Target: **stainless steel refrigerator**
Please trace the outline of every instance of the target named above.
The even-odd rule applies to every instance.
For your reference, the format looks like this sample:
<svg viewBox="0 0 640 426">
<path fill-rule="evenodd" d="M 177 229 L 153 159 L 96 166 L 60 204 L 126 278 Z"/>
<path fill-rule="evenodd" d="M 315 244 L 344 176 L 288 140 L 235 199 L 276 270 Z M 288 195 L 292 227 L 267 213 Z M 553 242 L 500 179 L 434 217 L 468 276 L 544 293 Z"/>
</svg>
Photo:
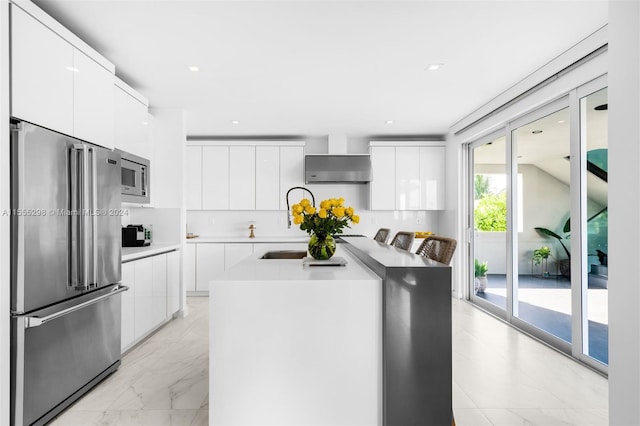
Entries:
<svg viewBox="0 0 640 426">
<path fill-rule="evenodd" d="M 44 424 L 118 367 L 120 363 L 121 293 L 128 288 L 121 285 L 121 219 L 117 214 L 121 204 L 120 156 L 112 151 L 26 122 L 13 121 L 11 135 L 11 215 L 11 423 L 18 425 Z"/>
</svg>

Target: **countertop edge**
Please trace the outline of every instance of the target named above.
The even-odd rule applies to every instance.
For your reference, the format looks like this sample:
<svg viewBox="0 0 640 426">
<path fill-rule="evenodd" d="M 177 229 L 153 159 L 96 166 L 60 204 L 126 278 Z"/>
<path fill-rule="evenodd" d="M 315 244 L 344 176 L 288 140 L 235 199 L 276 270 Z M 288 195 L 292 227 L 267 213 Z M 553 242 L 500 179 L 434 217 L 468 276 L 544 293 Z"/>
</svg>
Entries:
<svg viewBox="0 0 640 426">
<path fill-rule="evenodd" d="M 177 243 L 159 243 L 144 247 L 123 247 L 122 249 L 121 262 L 124 263 L 132 261 L 151 256 L 159 255 L 168 252 L 181 249 L 181 244 Z"/>
</svg>

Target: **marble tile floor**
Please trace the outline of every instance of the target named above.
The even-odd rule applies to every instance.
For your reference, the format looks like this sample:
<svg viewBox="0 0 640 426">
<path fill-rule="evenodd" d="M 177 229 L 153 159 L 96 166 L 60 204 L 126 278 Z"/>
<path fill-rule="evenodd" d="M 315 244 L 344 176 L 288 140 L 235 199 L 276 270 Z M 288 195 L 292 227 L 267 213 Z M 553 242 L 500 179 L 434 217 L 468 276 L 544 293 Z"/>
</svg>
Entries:
<svg viewBox="0 0 640 426">
<path fill-rule="evenodd" d="M 608 425 L 608 386 L 607 379 L 518 331 L 465 302 L 453 299 L 453 396 L 455 421 L 458 426 L 496 425 Z M 188 298 L 189 316 L 171 322 L 146 341 L 125 355 L 120 369 L 53 421 L 52 425 L 208 425 L 208 298 Z"/>
</svg>

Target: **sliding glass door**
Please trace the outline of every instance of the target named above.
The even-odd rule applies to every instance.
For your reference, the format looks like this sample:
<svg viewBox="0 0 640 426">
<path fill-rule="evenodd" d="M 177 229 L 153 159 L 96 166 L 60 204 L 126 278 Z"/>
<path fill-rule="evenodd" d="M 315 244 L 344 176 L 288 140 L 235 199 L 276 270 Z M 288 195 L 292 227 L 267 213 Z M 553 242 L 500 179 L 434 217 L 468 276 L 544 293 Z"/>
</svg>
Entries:
<svg viewBox="0 0 640 426">
<path fill-rule="evenodd" d="M 472 171 L 473 181 L 471 221 L 473 225 L 473 244 L 472 249 L 473 257 L 473 287 L 470 295 L 475 301 L 493 312 L 503 316 L 507 305 L 507 254 L 506 250 L 507 199 L 506 136 L 493 135 L 472 145 Z"/>
<path fill-rule="evenodd" d="M 469 298 L 475 303 L 572 356 L 602 371 L 607 371 L 608 349 L 607 279 L 608 275 L 607 104 L 606 76 L 573 90 L 560 99 L 507 123 L 502 129 L 469 145 L 469 231 L 471 244 L 469 258 Z"/>
</svg>

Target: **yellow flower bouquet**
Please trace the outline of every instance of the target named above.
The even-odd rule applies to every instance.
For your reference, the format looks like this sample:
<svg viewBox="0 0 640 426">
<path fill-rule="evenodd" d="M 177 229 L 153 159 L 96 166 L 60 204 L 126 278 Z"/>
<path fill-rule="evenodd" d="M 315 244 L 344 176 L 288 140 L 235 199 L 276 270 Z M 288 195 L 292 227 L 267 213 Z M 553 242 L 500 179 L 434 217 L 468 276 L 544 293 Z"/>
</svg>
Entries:
<svg viewBox="0 0 640 426">
<path fill-rule="evenodd" d="M 345 207 L 343 198 L 334 198 L 321 201 L 319 210 L 315 208 L 308 199 L 304 198 L 299 203 L 295 204 L 291 207 L 291 212 L 293 216 L 293 224 L 300 225 L 300 229 L 305 231 L 311 235 L 309 243 L 309 254 L 316 259 L 327 259 L 334 255 L 336 246 L 333 235 L 342 233 L 344 227 L 350 228 L 349 223 L 359 223 L 359 218 L 352 207 Z"/>
</svg>

